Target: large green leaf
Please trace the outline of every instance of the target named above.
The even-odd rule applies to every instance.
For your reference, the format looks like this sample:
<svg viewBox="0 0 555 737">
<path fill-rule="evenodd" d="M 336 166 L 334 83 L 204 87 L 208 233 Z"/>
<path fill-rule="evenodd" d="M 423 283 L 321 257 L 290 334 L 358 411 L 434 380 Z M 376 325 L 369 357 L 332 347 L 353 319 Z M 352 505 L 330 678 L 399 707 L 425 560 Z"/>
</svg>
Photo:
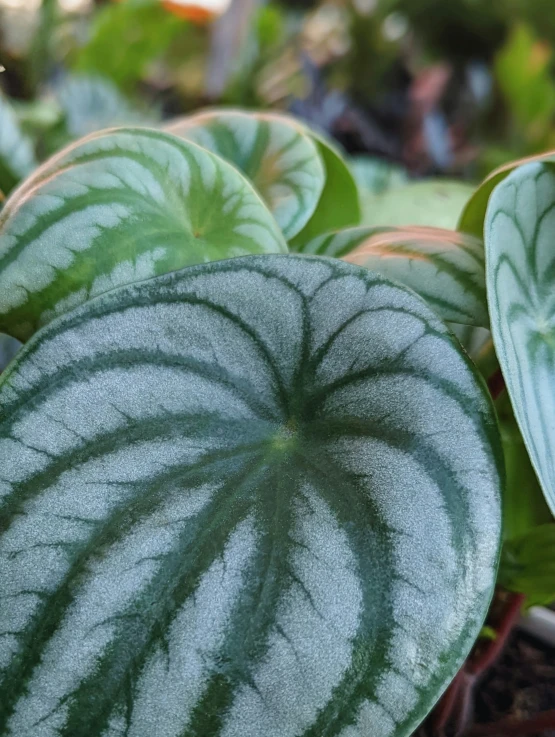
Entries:
<svg viewBox="0 0 555 737">
<path fill-rule="evenodd" d="M 14 111 L 4 96 L 0 92 L 0 195 L 7 195 L 16 186 L 19 181 L 30 173 L 37 165 L 31 143 L 27 137 L 21 131 Z"/>
<path fill-rule="evenodd" d="M 543 154 L 526 158 L 508 163 L 498 168 L 487 177 L 474 192 L 466 204 L 460 216 L 457 228 L 461 231 L 483 238 L 484 224 L 489 199 L 496 186 L 501 182 L 513 171 L 523 165 L 537 161 L 555 161 L 555 152 L 548 152 Z"/>
<path fill-rule="evenodd" d="M 196 145 L 168 134 L 146 129 L 119 129 L 84 139 L 49 161 L 10 198 L 0 216 L 0 329 L 24 340 L 52 317 L 116 286 L 164 273 L 192 264 L 252 253 L 288 251 L 276 222 L 246 179 L 232 166 Z"/>
<path fill-rule="evenodd" d="M 308 135 L 292 126 L 288 121 L 275 117 L 230 110 L 226 111 L 209 111 L 175 121 L 165 128 L 168 132 L 194 142 L 218 154 L 238 167 L 252 182 L 265 200 L 287 238 L 292 238 L 304 227 L 315 211 L 323 190 L 326 176 L 323 164 L 315 143 Z"/>
<path fill-rule="evenodd" d="M 253 256 L 198 266 L 111 291 L 49 324 L 32 339 L 0 381 L 0 735 L 23 737 L 176 737 L 187 734 L 208 737 L 378 737 L 410 735 L 457 671 L 478 634 L 494 585 L 500 533 L 499 442 L 489 397 L 442 323 L 417 296 L 377 275 L 337 260 L 298 256 Z"/>
<path fill-rule="evenodd" d="M 339 257 L 402 282 L 416 291 L 446 320 L 464 324 L 488 326 L 488 317 L 485 284 L 483 243 L 479 239 L 449 230 L 419 227 L 377 229 L 361 227 L 324 235 L 308 243 L 303 252 Z"/>
<path fill-rule="evenodd" d="M 555 512 L 555 255 L 553 247 L 555 235 L 555 168 L 550 164 L 536 162 L 527 164 L 515 170 L 498 185 L 491 196 L 485 221 L 486 277 L 492 332 L 498 358 L 515 413 L 531 460 L 551 510 Z"/>
</svg>

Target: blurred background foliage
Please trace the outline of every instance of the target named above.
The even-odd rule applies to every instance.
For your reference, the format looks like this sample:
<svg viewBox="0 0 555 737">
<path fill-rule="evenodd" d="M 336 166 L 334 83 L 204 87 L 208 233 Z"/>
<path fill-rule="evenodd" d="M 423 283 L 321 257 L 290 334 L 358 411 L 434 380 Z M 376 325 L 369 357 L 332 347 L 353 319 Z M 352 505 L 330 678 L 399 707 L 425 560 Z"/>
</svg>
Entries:
<svg viewBox="0 0 555 737">
<path fill-rule="evenodd" d="M 175 12 L 175 3 L 159 0 L 0 0 L 0 85 L 4 96 L 39 161 L 68 141 L 102 127 L 124 123 L 151 123 L 210 104 L 287 109 L 329 131 L 356 157 L 357 176 L 373 194 L 414 177 L 444 176 L 476 180 L 503 162 L 555 146 L 555 17 L 549 0 L 234 0 L 223 17 L 199 24 Z"/>
</svg>

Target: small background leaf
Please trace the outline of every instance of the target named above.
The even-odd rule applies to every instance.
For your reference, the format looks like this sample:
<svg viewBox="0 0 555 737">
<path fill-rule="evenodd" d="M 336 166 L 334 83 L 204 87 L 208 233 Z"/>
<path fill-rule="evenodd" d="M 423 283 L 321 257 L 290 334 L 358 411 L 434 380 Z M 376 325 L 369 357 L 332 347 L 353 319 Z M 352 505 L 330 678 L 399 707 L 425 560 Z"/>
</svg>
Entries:
<svg viewBox="0 0 555 737">
<path fill-rule="evenodd" d="M 76 72 L 103 76 L 125 90 L 132 89 L 145 73 L 148 65 L 165 52 L 171 42 L 183 27 L 184 21 L 167 12 L 158 0 L 125 0 L 125 2 L 106 3 L 94 15 L 90 38 L 77 54 L 73 66 Z"/>
<path fill-rule="evenodd" d="M 247 113 L 236 110 L 216 110 L 205 112 L 175 121 L 164 127 L 168 132 L 196 143 L 219 155 L 237 167 L 253 184 L 268 205 L 287 239 L 294 237 L 309 221 L 317 207 L 325 186 L 326 172 L 315 142 L 297 126 L 293 126 L 288 119 L 259 113 Z"/>
<path fill-rule="evenodd" d="M 149 126 L 157 122 L 157 116 L 152 112 L 148 114 L 135 108 L 123 94 L 108 80 L 98 76 L 74 75 L 68 77 L 54 87 L 54 95 L 64 115 L 68 133 L 73 138 L 80 138 L 94 132 L 104 129 L 118 126 L 141 125 Z"/>
<path fill-rule="evenodd" d="M 36 160 L 30 140 L 22 133 L 13 109 L 4 95 L 0 92 L 0 192 L 5 196 L 26 176 L 37 166 Z"/>
<path fill-rule="evenodd" d="M 474 189 L 468 184 L 447 180 L 429 180 L 420 182 L 414 182 L 401 187 L 397 187 L 376 195 L 365 195 L 362 204 L 362 217 L 361 224 L 371 227 L 419 225 L 457 230 L 457 222 L 463 209 Z"/>
</svg>

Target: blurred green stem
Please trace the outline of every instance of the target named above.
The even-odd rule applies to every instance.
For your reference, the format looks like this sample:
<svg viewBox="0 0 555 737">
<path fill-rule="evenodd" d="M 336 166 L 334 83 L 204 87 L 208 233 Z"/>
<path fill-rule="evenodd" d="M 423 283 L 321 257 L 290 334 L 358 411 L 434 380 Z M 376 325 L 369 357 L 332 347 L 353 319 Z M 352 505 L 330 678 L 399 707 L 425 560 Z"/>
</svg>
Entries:
<svg viewBox="0 0 555 737">
<path fill-rule="evenodd" d="M 58 0 L 43 0 L 40 9 L 38 26 L 31 46 L 28 61 L 28 76 L 29 92 L 31 96 L 35 96 L 43 82 L 48 79 L 52 65 L 52 60 L 50 50 L 53 36 L 58 18 Z"/>
</svg>

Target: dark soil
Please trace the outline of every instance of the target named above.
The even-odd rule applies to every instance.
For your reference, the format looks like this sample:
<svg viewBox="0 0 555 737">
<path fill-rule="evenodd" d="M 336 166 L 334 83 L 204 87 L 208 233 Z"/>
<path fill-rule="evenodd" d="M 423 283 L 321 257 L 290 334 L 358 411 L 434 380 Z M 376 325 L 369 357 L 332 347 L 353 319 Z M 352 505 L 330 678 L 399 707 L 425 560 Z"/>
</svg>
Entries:
<svg viewBox="0 0 555 737">
<path fill-rule="evenodd" d="M 546 647 L 537 640 L 523 633 L 516 631 L 511 637 L 499 661 L 487 674 L 475 693 L 475 721 L 480 724 L 491 723 L 508 718 L 520 721 L 529 720 L 541 712 L 555 709 L 555 648 Z M 542 737 L 555 737 L 555 725 L 552 730 L 536 733 Z"/>
</svg>

